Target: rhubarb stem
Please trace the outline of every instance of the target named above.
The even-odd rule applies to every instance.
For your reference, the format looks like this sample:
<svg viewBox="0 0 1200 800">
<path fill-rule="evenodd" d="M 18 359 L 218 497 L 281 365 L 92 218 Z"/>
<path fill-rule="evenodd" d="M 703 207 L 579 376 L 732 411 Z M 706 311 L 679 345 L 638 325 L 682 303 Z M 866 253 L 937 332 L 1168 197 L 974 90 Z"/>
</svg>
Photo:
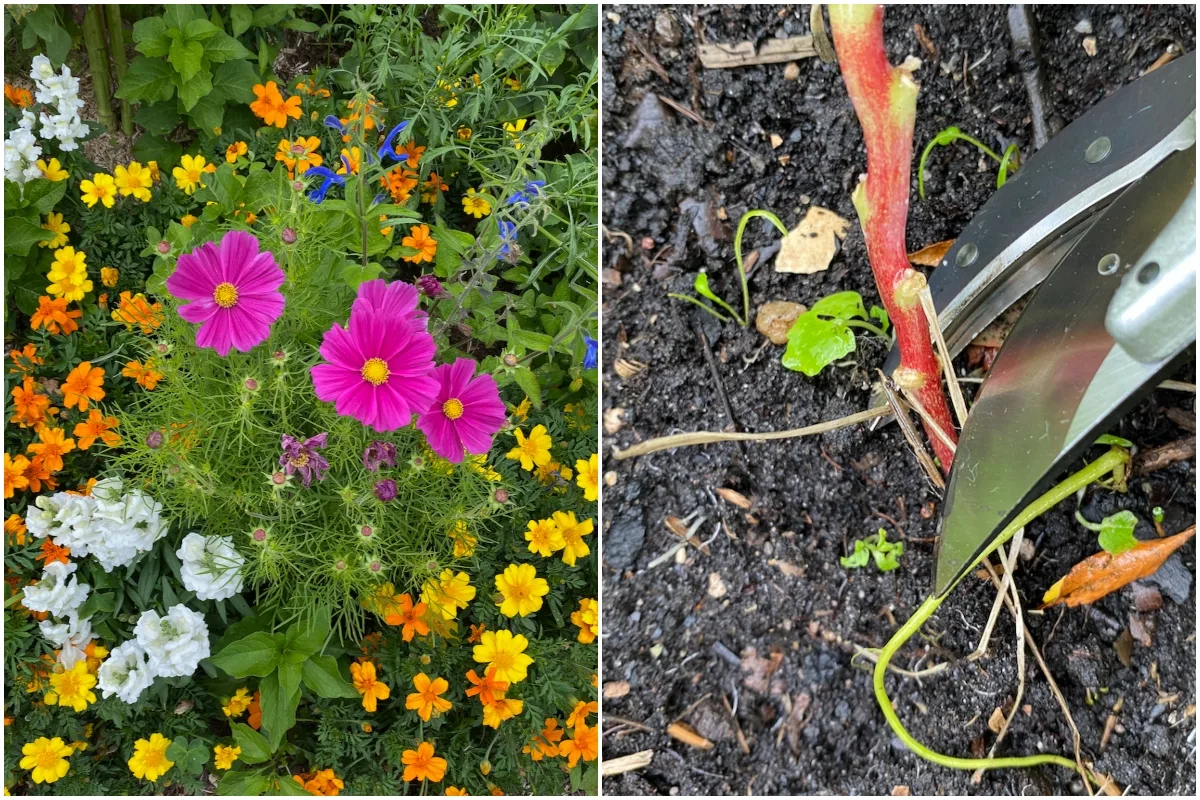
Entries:
<svg viewBox="0 0 1200 800">
<path fill-rule="evenodd" d="M 906 254 L 905 231 L 911 179 L 913 135 L 919 87 L 910 74 L 915 67 L 911 58 L 898 68 L 889 63 L 883 42 L 881 6 L 836 4 L 828 7 L 835 47 L 846 88 L 862 127 L 867 153 L 867 172 L 853 194 L 873 273 L 883 302 L 893 324 L 902 364 L 917 381 L 907 386 L 943 433 L 956 442 L 955 431 L 941 381 L 939 364 L 932 347 L 926 315 L 915 292 L 908 291 L 913 273 Z M 953 457 L 953 450 L 923 421 L 943 471 L 948 473 Z"/>
</svg>

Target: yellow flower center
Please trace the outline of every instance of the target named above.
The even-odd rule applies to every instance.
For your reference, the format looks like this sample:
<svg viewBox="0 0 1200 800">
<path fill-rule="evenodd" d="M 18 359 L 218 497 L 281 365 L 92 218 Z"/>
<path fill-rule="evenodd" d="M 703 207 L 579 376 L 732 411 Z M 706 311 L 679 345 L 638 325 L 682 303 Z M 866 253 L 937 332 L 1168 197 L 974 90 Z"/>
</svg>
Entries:
<svg viewBox="0 0 1200 800">
<path fill-rule="evenodd" d="M 463 416 L 464 410 L 462 402 L 456 398 L 451 398 L 442 403 L 442 409 L 445 416 L 451 420 L 457 420 Z"/>
<path fill-rule="evenodd" d="M 187 176 L 189 183 L 198 183 L 200 180 L 200 170 L 187 170 Z"/>
<path fill-rule="evenodd" d="M 214 300 L 221 308 L 231 308 L 238 302 L 238 292 L 236 288 L 232 283 L 226 282 L 222 282 L 216 286 L 213 294 Z"/>
<path fill-rule="evenodd" d="M 309 454 L 305 453 L 301 453 L 294 457 L 289 457 L 289 463 L 294 466 L 299 467 L 303 467 L 307 465 L 309 461 Z"/>
<path fill-rule="evenodd" d="M 495 667 L 497 674 L 501 674 L 511 669 L 513 665 L 513 658 L 510 653 L 502 651 L 496 651 L 492 661 L 492 666 Z"/>
<path fill-rule="evenodd" d="M 533 439 L 529 438 L 521 445 L 521 451 L 526 454 L 533 456 L 537 454 L 538 448 Z"/>
<path fill-rule="evenodd" d="M 141 759 L 144 768 L 148 771 L 159 771 L 165 764 L 165 750 L 155 749 L 149 749 L 142 752 Z"/>
<path fill-rule="evenodd" d="M 60 757 L 52 748 L 47 747 L 37 754 L 37 766 L 42 769 L 49 770 L 55 767 Z"/>
<path fill-rule="evenodd" d="M 373 385 L 378 386 L 386 382 L 390 375 L 390 371 L 386 362 L 382 359 L 376 357 L 368 359 L 364 364 L 361 371 L 362 377 Z"/>
</svg>

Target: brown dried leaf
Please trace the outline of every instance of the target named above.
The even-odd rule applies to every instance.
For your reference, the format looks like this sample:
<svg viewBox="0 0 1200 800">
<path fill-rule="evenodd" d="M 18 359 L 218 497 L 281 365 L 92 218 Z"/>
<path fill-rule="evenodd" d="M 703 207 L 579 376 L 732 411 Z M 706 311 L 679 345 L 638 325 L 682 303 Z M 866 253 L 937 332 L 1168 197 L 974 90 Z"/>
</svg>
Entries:
<svg viewBox="0 0 1200 800">
<path fill-rule="evenodd" d="M 1173 552 L 1195 536 L 1195 525 L 1180 533 L 1163 539 L 1141 541 L 1132 549 L 1116 555 L 1105 552 L 1094 554 L 1074 566 L 1066 576 L 1052 586 L 1043 596 L 1043 608 L 1062 603 L 1072 607 L 1093 602 L 1119 589 L 1133 581 L 1153 574 Z"/>
<path fill-rule="evenodd" d="M 775 264 L 775 272 L 808 274 L 826 270 L 838 250 L 838 242 L 847 236 L 850 223 L 832 211 L 818 206 L 812 206 L 798 226 L 784 237 Z"/>
<path fill-rule="evenodd" d="M 798 578 L 803 578 L 806 573 L 804 568 L 783 560 L 775 559 L 769 559 L 768 564 L 777 568 L 787 577 Z"/>
<path fill-rule="evenodd" d="M 647 365 L 640 362 L 619 358 L 614 363 L 614 367 L 619 376 L 625 379 L 628 379 L 646 369 Z"/>
<path fill-rule="evenodd" d="M 907 256 L 911 264 L 919 266 L 932 267 L 938 267 L 956 240 L 952 239 L 931 244 Z"/>
<path fill-rule="evenodd" d="M 746 510 L 750 509 L 752 504 L 750 500 L 740 493 L 732 489 L 724 488 L 718 488 L 714 491 L 721 497 L 728 502 Z"/>
<path fill-rule="evenodd" d="M 700 735 L 687 723 L 675 722 L 668 726 L 667 733 L 672 737 L 692 747 L 704 750 L 711 750 L 714 746 L 713 742 Z"/>
<path fill-rule="evenodd" d="M 610 681 L 604 683 L 603 690 L 603 696 L 608 699 L 614 699 L 623 697 L 629 694 L 631 687 L 628 681 Z"/>
<path fill-rule="evenodd" d="M 1005 720 L 1005 715 L 1003 711 L 1000 707 L 996 707 L 988 719 L 988 728 L 994 733 L 998 734 L 1003 728 Z"/>
<path fill-rule="evenodd" d="M 742 652 L 741 663 L 742 670 L 746 673 L 743 682 L 746 687 L 761 694 L 769 694 L 773 688 L 770 678 L 782 666 L 783 654 L 779 651 L 772 652 L 770 659 L 760 657 L 755 647 L 748 647 Z"/>
</svg>

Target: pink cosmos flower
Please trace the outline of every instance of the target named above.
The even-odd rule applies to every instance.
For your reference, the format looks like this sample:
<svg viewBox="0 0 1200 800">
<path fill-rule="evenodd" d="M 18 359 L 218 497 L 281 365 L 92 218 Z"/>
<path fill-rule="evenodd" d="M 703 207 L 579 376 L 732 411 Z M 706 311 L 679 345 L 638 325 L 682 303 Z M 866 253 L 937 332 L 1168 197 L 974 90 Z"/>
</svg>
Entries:
<svg viewBox="0 0 1200 800">
<path fill-rule="evenodd" d="M 460 358 L 453 363 L 437 366 L 433 373 L 439 384 L 433 403 L 418 415 L 417 427 L 426 435 L 429 445 L 436 454 L 456 464 L 464 459 L 464 450 L 474 455 L 486 454 L 490 450 L 494 435 L 504 424 L 506 411 L 495 382 L 490 374 L 474 375 L 478 364 L 472 359 Z"/>
<path fill-rule="evenodd" d="M 400 283 L 386 284 L 382 279 L 361 284 L 346 328 L 334 324 L 325 335 L 319 352 L 326 361 L 310 368 L 315 392 L 320 401 L 334 402 L 338 414 L 352 417 L 382 433 L 409 425 L 413 414 L 428 407 L 438 389 L 438 382 L 431 376 L 436 345 L 426 328 L 425 314 L 414 309 L 419 296 L 414 287 Z"/>
<path fill-rule="evenodd" d="M 166 281 L 166 287 L 175 298 L 192 301 L 178 308 L 180 316 L 189 322 L 199 323 L 196 339 L 197 348 L 211 347 L 222 357 L 226 357 L 232 347 L 246 353 L 269 338 L 272 325 L 282 314 L 286 302 L 278 289 L 285 282 L 285 274 L 276 263 L 271 251 L 259 252 L 259 239 L 244 231 L 228 231 L 217 246 L 209 242 L 179 257 L 175 271 Z"/>
</svg>

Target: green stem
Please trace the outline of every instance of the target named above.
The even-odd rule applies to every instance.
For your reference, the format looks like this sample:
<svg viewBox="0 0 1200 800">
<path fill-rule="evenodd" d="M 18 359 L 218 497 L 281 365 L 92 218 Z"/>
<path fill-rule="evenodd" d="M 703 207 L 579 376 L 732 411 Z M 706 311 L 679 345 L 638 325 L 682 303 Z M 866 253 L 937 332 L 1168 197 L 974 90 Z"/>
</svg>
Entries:
<svg viewBox="0 0 1200 800">
<path fill-rule="evenodd" d="M 769 220 L 785 237 L 789 232 L 787 228 L 776 215 L 766 210 L 756 209 L 746 212 L 740 219 L 736 233 L 734 243 L 735 257 L 742 289 L 744 309 L 743 317 L 739 321 L 743 327 L 748 327 L 750 316 L 750 304 L 748 288 L 748 279 L 743 265 L 742 248 L 742 241 L 745 229 L 749 221 L 757 216 Z"/>
<path fill-rule="evenodd" d="M 115 69 L 118 88 L 123 81 L 127 69 L 126 46 L 121 11 L 121 6 L 117 4 L 106 4 L 105 9 L 112 61 Z M 127 136 L 133 136 L 133 121 L 132 104 L 127 100 L 120 100 L 121 116 L 121 130 Z"/>
<path fill-rule="evenodd" d="M 668 293 L 668 297 L 681 300 L 692 303 L 711 314 L 723 322 L 728 322 L 730 318 L 708 305 L 691 296 L 678 293 Z M 725 303 L 725 308 L 730 308 Z"/>
<path fill-rule="evenodd" d="M 88 5 L 86 11 L 82 27 L 97 106 L 99 121 L 110 131 L 116 131 L 116 120 L 111 106 L 110 63 L 101 17 L 100 7 L 96 5 Z"/>
<path fill-rule="evenodd" d="M 1053 764 L 1075 770 L 1077 763 L 1057 754 L 1044 754 L 1020 757 L 988 758 L 981 759 L 953 757 L 938 753 L 920 743 L 909 733 L 900 720 L 888 695 L 884 682 L 891 659 L 931 617 L 961 579 L 961 576 L 943 595 L 929 597 L 881 650 L 873 675 L 873 685 L 877 701 L 892 730 L 909 749 L 927 760 L 945 767 L 967 770 L 1028 767 L 1044 764 Z M 963 571 L 963 577 L 1022 528 L 1060 502 L 1114 470 L 1122 468 L 1129 458 L 1128 452 L 1113 449 L 1048 491 L 1024 509 L 974 561 L 968 569 Z"/>
<path fill-rule="evenodd" d="M 1001 161 L 997 177 L 997 188 L 1002 188 L 1008 178 L 1008 170 L 1010 163 L 1016 166 L 1019 162 L 1019 151 L 1017 145 L 1014 143 L 1008 146 Z"/>
<path fill-rule="evenodd" d="M 886 342 L 891 343 L 891 337 L 879 327 L 868 322 L 859 320 L 843 320 L 844 324 L 850 327 L 858 327 L 866 330 L 878 336 Z"/>
</svg>

